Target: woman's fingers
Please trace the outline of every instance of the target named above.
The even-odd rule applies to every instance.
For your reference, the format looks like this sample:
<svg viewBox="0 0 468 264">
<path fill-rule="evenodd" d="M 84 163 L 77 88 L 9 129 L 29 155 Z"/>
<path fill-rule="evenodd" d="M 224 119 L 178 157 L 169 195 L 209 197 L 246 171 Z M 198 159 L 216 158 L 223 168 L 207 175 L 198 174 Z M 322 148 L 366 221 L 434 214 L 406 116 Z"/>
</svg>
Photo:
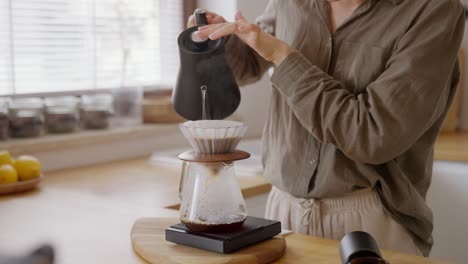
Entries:
<svg viewBox="0 0 468 264">
<path fill-rule="evenodd" d="M 215 24 L 202 26 L 197 29 L 200 31 L 204 31 L 211 30 L 216 28 L 220 28 L 220 27 L 224 26 L 225 23 L 221 23 L 219 24 Z"/>
<path fill-rule="evenodd" d="M 195 26 L 195 20 L 194 15 L 191 15 L 188 20 L 187 22 L 187 26 L 188 28 L 191 27 Z"/>
<path fill-rule="evenodd" d="M 234 22 L 229 22 L 231 23 L 225 23 L 224 26 L 218 29 L 212 33 L 208 36 L 211 40 L 215 40 L 221 37 L 236 33 L 238 25 L 238 24 Z"/>
<path fill-rule="evenodd" d="M 218 16 L 213 13 L 207 13 L 209 25 L 202 26 L 198 28 L 197 37 L 204 38 L 209 38 L 213 40 L 232 34 L 243 33 L 258 32 L 258 25 L 248 23 L 243 16 L 240 11 L 237 11 L 235 15 L 236 22 L 209 23 L 214 22 L 225 21 L 223 17 Z M 214 14 L 217 17 L 213 17 Z"/>
<path fill-rule="evenodd" d="M 240 20 L 235 22 L 228 22 L 220 24 L 216 24 L 199 27 L 199 31 L 198 36 L 204 38 L 208 37 L 213 40 L 217 39 L 224 36 L 237 33 L 237 32 L 244 33 L 251 31 L 254 32 L 258 31 L 257 28 L 258 26 L 254 24 L 251 24 L 244 20 Z"/>
<path fill-rule="evenodd" d="M 216 24 L 200 27 L 199 26 L 199 31 L 196 33 L 198 37 L 205 39 L 209 37 L 208 36 L 217 30 L 224 26 L 225 23 L 221 24 Z"/>
<path fill-rule="evenodd" d="M 225 17 L 219 16 L 214 16 L 216 17 L 211 17 L 211 19 L 208 18 L 208 20 L 207 18 L 208 24 L 215 24 L 224 23 L 227 21 L 223 18 Z"/>
<path fill-rule="evenodd" d="M 242 14 L 240 10 L 238 10 L 235 15 L 235 21 L 239 21 L 244 20 L 244 21 L 246 20 Z"/>
</svg>

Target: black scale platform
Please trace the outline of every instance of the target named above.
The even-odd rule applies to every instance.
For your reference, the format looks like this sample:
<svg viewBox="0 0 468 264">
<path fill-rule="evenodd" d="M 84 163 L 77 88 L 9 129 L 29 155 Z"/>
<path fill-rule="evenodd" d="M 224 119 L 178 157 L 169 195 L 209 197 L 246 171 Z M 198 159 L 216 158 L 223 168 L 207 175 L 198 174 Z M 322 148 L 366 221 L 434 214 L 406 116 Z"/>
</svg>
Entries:
<svg viewBox="0 0 468 264">
<path fill-rule="evenodd" d="M 182 223 L 167 228 L 165 233 L 167 242 L 168 241 L 179 244 L 202 249 L 225 254 L 227 253 L 231 253 L 242 248 L 265 240 L 273 237 L 281 232 L 281 222 L 248 216 L 246 219 L 241 230 L 234 233 L 215 233 L 192 232 Z"/>
</svg>

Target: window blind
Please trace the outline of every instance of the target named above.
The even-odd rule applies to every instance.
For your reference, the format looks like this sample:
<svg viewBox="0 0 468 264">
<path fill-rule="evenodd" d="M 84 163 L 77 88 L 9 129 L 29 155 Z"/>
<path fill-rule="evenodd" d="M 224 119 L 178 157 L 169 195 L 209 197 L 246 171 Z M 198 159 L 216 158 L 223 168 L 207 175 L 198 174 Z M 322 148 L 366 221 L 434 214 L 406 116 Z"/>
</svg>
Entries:
<svg viewBox="0 0 468 264">
<path fill-rule="evenodd" d="M 11 35 L 9 34 L 10 30 L 9 6 L 9 1 L 0 0 L 0 94 L 11 93 L 13 92 L 12 87 L 12 82 L 11 78 L 12 76 L 11 65 L 12 61 L 11 54 L 11 44 L 10 39 Z"/>
<path fill-rule="evenodd" d="M 178 68 L 178 53 L 176 39 L 183 27 L 183 0 L 0 0 L 0 94 L 18 94 L 41 93 L 113 88 L 122 85 L 133 85 L 138 84 L 146 86 L 163 85 L 170 85 L 174 83 Z"/>
</svg>

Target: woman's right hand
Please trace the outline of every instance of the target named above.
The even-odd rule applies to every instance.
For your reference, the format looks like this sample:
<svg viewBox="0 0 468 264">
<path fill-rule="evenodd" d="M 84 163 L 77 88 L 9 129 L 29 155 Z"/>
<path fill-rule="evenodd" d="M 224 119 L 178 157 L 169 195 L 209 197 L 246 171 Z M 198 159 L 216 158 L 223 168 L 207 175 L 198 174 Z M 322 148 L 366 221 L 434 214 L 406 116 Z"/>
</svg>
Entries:
<svg viewBox="0 0 468 264">
<path fill-rule="evenodd" d="M 206 11 L 206 14 L 208 25 L 214 24 L 225 23 L 226 21 L 224 17 L 212 12 Z M 189 17 L 187 24 L 187 27 L 191 27 L 195 26 L 195 18 L 193 14 Z"/>
</svg>

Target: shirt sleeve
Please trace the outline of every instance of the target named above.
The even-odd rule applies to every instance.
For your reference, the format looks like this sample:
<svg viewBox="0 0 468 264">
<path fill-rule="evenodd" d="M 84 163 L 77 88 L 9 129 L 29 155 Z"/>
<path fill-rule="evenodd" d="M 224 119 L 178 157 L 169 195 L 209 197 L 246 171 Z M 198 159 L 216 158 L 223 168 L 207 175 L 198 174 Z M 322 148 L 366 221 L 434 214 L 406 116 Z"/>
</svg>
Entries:
<svg viewBox="0 0 468 264">
<path fill-rule="evenodd" d="M 237 81 L 241 85 L 246 85 L 258 81 L 268 69 L 273 66 L 271 62 L 266 61 L 251 48 L 240 40 L 235 34 L 228 37 L 226 44 L 226 58 Z M 275 35 L 275 30 L 278 0 L 270 0 L 267 5 L 265 10 L 261 16 L 257 18 L 256 23 L 260 26 L 263 31 L 273 35 Z"/>
<path fill-rule="evenodd" d="M 408 150 L 417 140 L 443 116 L 452 86 L 452 73 L 456 71 L 457 54 L 463 37 L 464 27 L 464 16 L 460 1 L 432 1 L 432 6 L 427 8 L 400 39 L 393 54 L 387 63 L 384 72 L 373 82 L 367 86 L 365 92 L 356 95 L 348 91 L 343 83 L 333 78 L 311 63 L 298 52 L 291 53 L 276 69 L 272 77 L 272 84 L 284 96 L 299 122 L 315 137 L 321 142 L 333 144 L 350 158 L 356 161 L 372 164 L 381 164 L 391 160 Z"/>
</svg>

